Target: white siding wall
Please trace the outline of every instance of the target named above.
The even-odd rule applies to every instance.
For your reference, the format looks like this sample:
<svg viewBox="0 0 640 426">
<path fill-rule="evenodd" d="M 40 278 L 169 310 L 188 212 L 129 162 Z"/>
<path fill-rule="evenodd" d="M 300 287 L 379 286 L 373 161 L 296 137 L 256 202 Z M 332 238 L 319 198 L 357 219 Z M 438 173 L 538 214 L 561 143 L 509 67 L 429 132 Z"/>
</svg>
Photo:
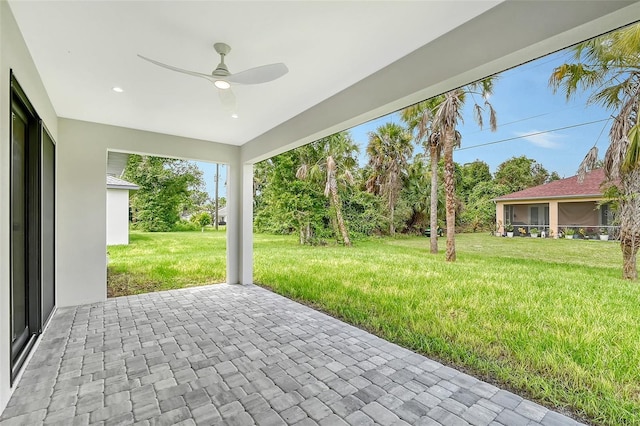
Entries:
<svg viewBox="0 0 640 426">
<path fill-rule="evenodd" d="M 107 222 L 106 226 L 107 234 L 107 245 L 129 244 L 129 239 L 128 219 L 129 213 L 129 190 L 119 189 L 111 189 L 107 188 Z"/>
</svg>

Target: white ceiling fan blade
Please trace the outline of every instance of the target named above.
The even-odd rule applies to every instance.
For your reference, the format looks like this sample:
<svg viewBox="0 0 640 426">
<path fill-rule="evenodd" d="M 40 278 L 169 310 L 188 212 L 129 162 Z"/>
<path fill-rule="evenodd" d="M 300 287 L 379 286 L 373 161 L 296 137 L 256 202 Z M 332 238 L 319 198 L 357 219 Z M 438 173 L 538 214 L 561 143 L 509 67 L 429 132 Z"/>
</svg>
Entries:
<svg viewBox="0 0 640 426">
<path fill-rule="evenodd" d="M 281 77 L 287 73 L 288 69 L 286 65 L 282 63 L 276 63 L 253 68 L 231 75 L 225 79 L 232 83 L 243 84 L 259 84 L 269 82 Z"/>
<path fill-rule="evenodd" d="M 224 109 L 229 112 L 233 114 L 237 114 L 237 106 L 236 99 L 235 95 L 231 89 L 218 89 L 219 98 Z"/>
<path fill-rule="evenodd" d="M 144 60 L 161 67 L 174 71 L 194 76 L 204 78 L 210 81 L 214 81 L 215 80 L 212 75 L 201 73 L 183 69 L 166 64 L 151 59 L 138 54 L 137 56 Z"/>
</svg>

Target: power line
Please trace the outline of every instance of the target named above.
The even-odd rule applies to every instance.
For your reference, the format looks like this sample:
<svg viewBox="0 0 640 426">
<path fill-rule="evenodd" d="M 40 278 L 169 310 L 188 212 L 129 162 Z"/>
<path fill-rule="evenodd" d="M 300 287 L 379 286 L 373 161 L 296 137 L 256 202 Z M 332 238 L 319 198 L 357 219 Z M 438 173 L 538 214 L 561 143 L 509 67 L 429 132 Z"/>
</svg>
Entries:
<svg viewBox="0 0 640 426">
<path fill-rule="evenodd" d="M 484 146 L 507 142 L 510 141 L 538 135 L 573 128 L 589 125 L 606 121 L 607 121 L 611 118 L 607 118 L 589 122 L 581 123 L 562 127 L 543 131 L 534 132 L 523 135 L 485 143 L 469 146 L 456 149 L 459 151 L 466 150 Z"/>
</svg>

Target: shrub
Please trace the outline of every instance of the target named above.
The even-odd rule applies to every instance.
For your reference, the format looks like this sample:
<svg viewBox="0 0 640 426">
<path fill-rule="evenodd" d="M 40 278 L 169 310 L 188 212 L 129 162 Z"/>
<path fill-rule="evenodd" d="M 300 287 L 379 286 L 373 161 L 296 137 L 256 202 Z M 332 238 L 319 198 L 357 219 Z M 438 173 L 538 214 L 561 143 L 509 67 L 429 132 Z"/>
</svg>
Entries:
<svg viewBox="0 0 640 426">
<path fill-rule="evenodd" d="M 175 223 L 171 230 L 171 231 L 176 232 L 189 232 L 196 231 L 200 230 L 199 226 L 195 223 L 189 222 L 185 220 L 179 220 L 181 221 Z"/>
</svg>

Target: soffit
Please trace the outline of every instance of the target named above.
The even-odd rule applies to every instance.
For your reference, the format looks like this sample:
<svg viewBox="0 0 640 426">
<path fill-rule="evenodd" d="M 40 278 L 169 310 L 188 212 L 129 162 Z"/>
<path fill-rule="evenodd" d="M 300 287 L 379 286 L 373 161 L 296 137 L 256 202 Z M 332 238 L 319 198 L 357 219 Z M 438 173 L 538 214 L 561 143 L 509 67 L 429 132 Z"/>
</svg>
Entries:
<svg viewBox="0 0 640 426">
<path fill-rule="evenodd" d="M 9 3 L 58 116 L 236 145 L 241 145 L 289 120 L 495 6 L 500 1 L 382 1 L 360 2 L 322 1 L 307 2 L 237 1 L 15 1 Z M 208 81 L 158 68 L 135 56 L 141 54 L 178 67 L 209 73 L 220 60 L 211 46 L 216 42 L 226 42 L 233 48 L 226 61 L 232 73 L 268 63 L 283 62 L 291 69 L 283 78 L 263 85 L 234 87 L 240 119 L 233 119 L 221 105 L 214 87 Z M 123 87 L 125 93 L 114 93 L 113 86 Z"/>
</svg>

